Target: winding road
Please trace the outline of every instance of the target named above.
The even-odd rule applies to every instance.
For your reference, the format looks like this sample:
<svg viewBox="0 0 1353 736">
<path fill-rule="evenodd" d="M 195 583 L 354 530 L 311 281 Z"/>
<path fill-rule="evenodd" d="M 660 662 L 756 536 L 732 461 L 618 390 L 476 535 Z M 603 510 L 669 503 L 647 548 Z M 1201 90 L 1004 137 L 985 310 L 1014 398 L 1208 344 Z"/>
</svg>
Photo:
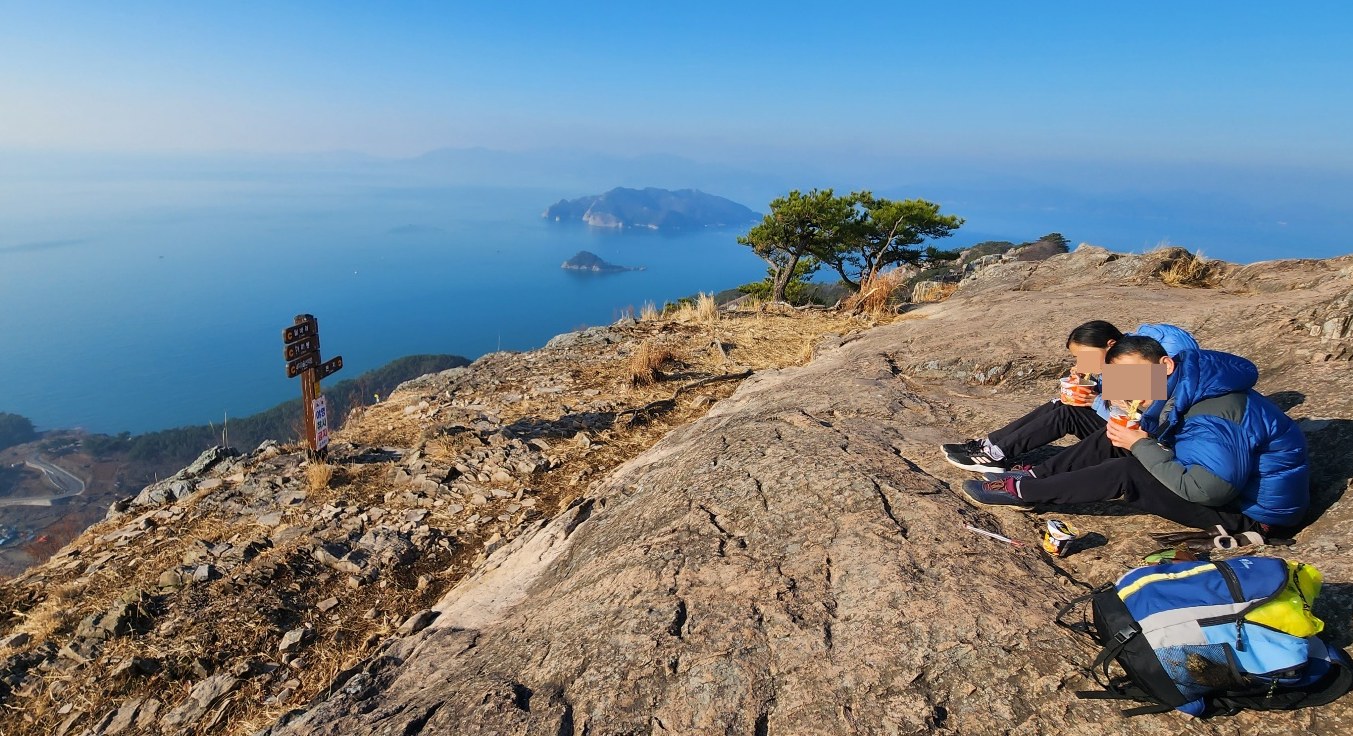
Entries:
<svg viewBox="0 0 1353 736">
<path fill-rule="evenodd" d="M 46 497 L 32 497 L 0 499 L 0 507 L 15 506 L 51 506 L 55 501 L 84 494 L 87 486 L 84 480 L 64 469 L 43 460 L 39 454 L 35 454 L 25 461 L 25 465 L 38 470 L 44 474 L 45 479 L 59 491 L 57 495 Z"/>
</svg>

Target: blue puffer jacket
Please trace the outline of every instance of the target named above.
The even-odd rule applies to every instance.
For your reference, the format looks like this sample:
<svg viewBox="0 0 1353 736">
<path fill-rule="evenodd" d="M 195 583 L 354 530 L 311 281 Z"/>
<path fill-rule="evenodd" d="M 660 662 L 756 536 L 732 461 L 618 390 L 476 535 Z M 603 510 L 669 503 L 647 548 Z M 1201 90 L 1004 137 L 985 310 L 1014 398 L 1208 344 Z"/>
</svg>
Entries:
<svg viewBox="0 0 1353 736">
<path fill-rule="evenodd" d="M 1300 523 L 1309 505 L 1309 468 L 1304 436 L 1294 421 L 1273 403 L 1253 389 L 1259 374 L 1253 363 L 1241 357 L 1217 351 L 1187 350 L 1174 357 L 1175 369 L 1166 382 L 1169 399 L 1161 404 L 1159 431 L 1154 433 L 1159 441 L 1148 438 L 1133 444 L 1132 453 L 1160 480 L 1182 497 L 1209 506 L 1235 505 L 1249 518 L 1266 523 L 1286 526 Z"/>
<path fill-rule="evenodd" d="M 1128 335 L 1153 338 L 1162 345 L 1167 355 L 1174 356 L 1186 350 L 1199 350 L 1199 345 L 1190 333 L 1176 326 L 1168 324 L 1143 324 Z M 1162 402 L 1157 402 L 1142 414 L 1141 425 L 1144 430 L 1151 432 L 1155 429 L 1158 423 L 1157 419 Z M 1109 415 L 1109 405 L 1097 394 L 1092 407 L 1106 422 Z M 1097 386 L 1096 391 L 1102 390 L 1102 386 Z"/>
</svg>

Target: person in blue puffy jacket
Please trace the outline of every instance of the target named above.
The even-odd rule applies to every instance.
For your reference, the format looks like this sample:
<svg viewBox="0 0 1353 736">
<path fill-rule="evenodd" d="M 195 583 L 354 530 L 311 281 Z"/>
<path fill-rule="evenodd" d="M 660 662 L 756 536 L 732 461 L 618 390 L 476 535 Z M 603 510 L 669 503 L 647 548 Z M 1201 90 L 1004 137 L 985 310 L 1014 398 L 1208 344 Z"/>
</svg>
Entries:
<svg viewBox="0 0 1353 736">
<path fill-rule="evenodd" d="M 1101 385 L 1098 376 L 1094 376 L 1094 385 L 1075 390 L 1071 399 L 1061 395 L 1020 418 L 984 437 L 940 446 L 947 460 L 958 467 L 978 472 L 999 473 L 1015 468 L 1013 460 L 1026 452 L 1046 445 L 1068 435 L 1083 439 L 1103 429 L 1108 417 L 1108 407 L 1100 394 Z M 1074 356 L 1087 352 L 1097 353 L 1096 362 L 1102 363 L 1105 353 L 1125 336 L 1113 324 L 1096 319 L 1076 327 L 1067 338 L 1066 348 Z M 1143 324 L 1130 334 L 1156 339 L 1171 356 L 1200 346 L 1186 330 L 1167 324 Z M 1149 429 L 1155 426 L 1157 408 L 1142 418 L 1143 425 Z M 1036 469 L 1036 466 L 1017 466 L 1023 470 Z"/>
<path fill-rule="evenodd" d="M 1107 364 L 1159 364 L 1165 366 L 1167 399 L 1150 403 L 1157 417 L 1151 428 L 1132 429 L 1113 423 L 1053 459 L 1048 469 L 1028 474 L 1013 473 L 988 481 L 971 481 L 963 487 L 970 500 L 989 505 L 1065 504 L 1121 499 L 1145 511 L 1197 529 L 1220 529 L 1230 534 L 1254 531 L 1264 536 L 1288 533 L 1302 522 L 1309 505 L 1309 468 L 1305 438 L 1293 419 L 1253 388 L 1259 375 L 1254 364 L 1242 357 L 1218 351 L 1188 350 L 1171 357 L 1158 341 L 1147 337 L 1123 337 L 1106 353 Z"/>
</svg>

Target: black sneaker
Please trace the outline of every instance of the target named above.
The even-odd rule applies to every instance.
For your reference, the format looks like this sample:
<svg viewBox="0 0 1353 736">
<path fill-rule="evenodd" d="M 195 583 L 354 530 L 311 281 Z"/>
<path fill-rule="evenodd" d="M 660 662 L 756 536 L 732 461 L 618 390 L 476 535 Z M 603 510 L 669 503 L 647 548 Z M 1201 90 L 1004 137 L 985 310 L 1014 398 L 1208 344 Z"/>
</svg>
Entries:
<svg viewBox="0 0 1353 736">
<path fill-rule="evenodd" d="M 1007 477 L 1001 480 L 982 481 L 972 480 L 964 482 L 962 486 L 965 497 L 972 503 L 983 506 L 1001 506 L 1026 511 L 1032 510 L 1032 506 L 1018 495 L 1016 478 Z"/>
<path fill-rule="evenodd" d="M 940 447 L 943 453 L 947 455 L 970 454 L 977 452 L 983 451 L 985 447 L 983 440 L 979 439 L 974 439 L 961 443 L 954 443 L 942 444 Z"/>
<path fill-rule="evenodd" d="M 1009 462 L 1005 460 L 998 460 L 992 457 L 979 442 L 975 449 L 952 452 L 946 451 L 946 459 L 952 464 L 960 468 L 976 472 L 1005 472 L 1009 467 Z"/>
</svg>

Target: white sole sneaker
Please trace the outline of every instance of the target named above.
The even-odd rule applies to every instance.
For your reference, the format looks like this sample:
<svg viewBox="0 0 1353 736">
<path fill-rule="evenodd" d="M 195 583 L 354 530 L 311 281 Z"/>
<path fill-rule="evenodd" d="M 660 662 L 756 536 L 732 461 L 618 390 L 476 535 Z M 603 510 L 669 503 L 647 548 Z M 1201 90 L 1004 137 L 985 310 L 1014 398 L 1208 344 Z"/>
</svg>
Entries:
<svg viewBox="0 0 1353 736">
<path fill-rule="evenodd" d="M 944 458 L 951 464 L 959 468 L 975 472 L 984 473 L 988 472 L 995 473 L 999 473 L 1008 472 L 1005 467 L 996 465 L 982 464 L 975 462 L 970 458 L 958 458 L 947 453 Z"/>
</svg>

